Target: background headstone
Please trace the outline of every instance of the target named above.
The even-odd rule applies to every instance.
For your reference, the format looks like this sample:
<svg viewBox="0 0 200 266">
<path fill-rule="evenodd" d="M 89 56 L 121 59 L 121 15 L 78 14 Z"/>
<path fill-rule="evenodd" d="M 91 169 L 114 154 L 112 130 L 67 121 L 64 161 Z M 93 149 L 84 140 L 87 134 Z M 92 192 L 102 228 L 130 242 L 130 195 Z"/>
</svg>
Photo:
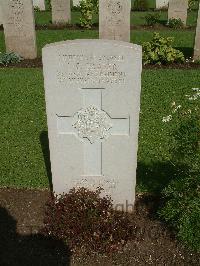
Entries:
<svg viewBox="0 0 200 266">
<path fill-rule="evenodd" d="M 3 23 L 3 16 L 2 12 L 1 1 L 0 3 L 0 27 Z"/>
<path fill-rule="evenodd" d="M 55 24 L 65 24 L 70 22 L 71 20 L 71 13 L 70 0 L 53 0 L 51 1 L 52 9 L 52 22 Z"/>
<path fill-rule="evenodd" d="M 74 187 L 85 187 L 93 190 L 99 186 L 104 188 L 106 194 L 111 196 L 115 204 L 133 204 L 135 199 L 135 192 L 137 157 L 140 100 L 142 59 L 142 47 L 124 42 L 105 40 L 74 40 L 47 45 L 43 49 L 43 64 L 47 114 L 51 164 L 54 191 L 58 194 L 65 192 Z"/>
<path fill-rule="evenodd" d="M 173 18 L 177 19 L 181 19 L 184 24 L 185 25 L 186 25 L 187 19 L 188 0 L 169 0 L 168 16 L 168 20 Z"/>
<path fill-rule="evenodd" d="M 194 53 L 194 60 L 200 60 L 200 5 L 199 3 L 199 8 L 197 21 L 196 34 L 195 38 Z"/>
<path fill-rule="evenodd" d="M 168 8 L 168 6 L 169 0 L 156 0 L 156 7 L 157 9 Z"/>
<path fill-rule="evenodd" d="M 73 6 L 80 6 L 80 4 L 81 0 L 73 0 Z"/>
<path fill-rule="evenodd" d="M 129 0 L 99 0 L 99 38 L 102 39 L 118 40 L 130 42 L 130 21 L 131 1 Z"/>
<path fill-rule="evenodd" d="M 40 10 L 44 11 L 45 9 L 45 0 L 33 0 L 33 5 L 34 7 L 38 7 Z"/>
<path fill-rule="evenodd" d="M 3 20 L 6 49 L 7 52 L 13 52 L 17 53 L 26 59 L 33 59 L 37 57 L 36 38 L 35 27 L 34 14 L 32 0 L 3 0 L 2 3 Z"/>
</svg>

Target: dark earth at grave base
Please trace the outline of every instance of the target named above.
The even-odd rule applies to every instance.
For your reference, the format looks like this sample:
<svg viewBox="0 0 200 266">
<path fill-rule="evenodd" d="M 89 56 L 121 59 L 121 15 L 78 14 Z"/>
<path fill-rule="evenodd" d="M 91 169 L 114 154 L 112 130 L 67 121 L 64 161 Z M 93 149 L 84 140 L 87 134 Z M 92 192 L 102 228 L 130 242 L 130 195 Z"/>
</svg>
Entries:
<svg viewBox="0 0 200 266">
<path fill-rule="evenodd" d="M 91 256 L 86 254 L 80 255 L 71 255 L 67 247 L 61 241 L 45 237 L 38 233 L 43 225 L 44 208 L 46 200 L 50 194 L 48 190 L 30 190 L 1 188 L 0 191 L 0 266 L 24 266 L 31 265 L 36 266 L 43 265 L 53 266 L 66 265 L 153 265 L 180 265 L 186 266 L 193 265 L 195 266 L 200 265 L 200 254 L 188 250 L 181 245 L 175 238 L 172 232 L 160 221 L 156 217 L 156 211 L 161 199 L 148 195 L 138 195 L 136 202 L 135 211 L 132 217 L 134 225 L 136 229 L 135 239 L 126 245 L 123 252 L 108 256 L 96 255 Z"/>
<path fill-rule="evenodd" d="M 80 24 L 69 24 L 65 25 L 59 24 L 52 24 L 50 20 L 48 24 L 38 25 L 36 23 L 35 28 L 37 30 L 61 30 L 65 29 L 72 30 L 83 30 L 81 31 L 90 30 L 98 30 L 99 28 L 99 27 L 98 23 L 93 24 L 93 26 L 89 29 L 82 28 Z M 168 27 L 170 26 L 166 26 L 167 20 L 162 23 L 164 24 L 156 24 L 152 26 L 146 25 L 131 25 L 130 28 L 132 30 L 151 30 L 149 31 L 162 30 L 172 31 L 175 29 Z M 195 26 L 185 26 L 178 30 L 184 31 L 195 30 Z M 0 25 L 0 31 L 3 31 L 3 27 L 4 26 Z"/>
<path fill-rule="evenodd" d="M 165 65 L 145 65 L 144 64 L 143 69 L 181 69 L 185 70 L 196 69 L 200 69 L 200 63 L 186 63 L 182 64 L 172 63 L 173 64 Z M 20 61 L 22 62 L 10 64 L 7 66 L 0 64 L 0 68 L 42 68 L 43 66 L 41 57 L 34 59 L 27 59 Z"/>
</svg>

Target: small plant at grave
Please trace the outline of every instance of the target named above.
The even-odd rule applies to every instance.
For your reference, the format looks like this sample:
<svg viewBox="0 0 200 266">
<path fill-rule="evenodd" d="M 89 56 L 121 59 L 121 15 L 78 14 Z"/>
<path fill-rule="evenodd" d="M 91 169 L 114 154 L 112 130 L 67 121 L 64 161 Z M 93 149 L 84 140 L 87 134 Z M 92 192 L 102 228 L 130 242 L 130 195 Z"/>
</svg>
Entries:
<svg viewBox="0 0 200 266">
<path fill-rule="evenodd" d="M 9 53 L 0 53 L 0 65 L 2 65 L 6 66 L 13 63 L 18 63 L 22 61 L 24 59 L 21 56 L 13 52 Z"/>
<path fill-rule="evenodd" d="M 164 204 L 163 205 L 159 212 L 160 217 L 174 227 L 180 240 L 192 249 L 200 251 L 200 166 L 200 109 L 199 105 L 200 99 L 200 88 L 193 88 L 193 95 L 185 95 L 188 99 L 187 107 L 183 107 L 174 102 L 172 105 L 172 113 L 166 117 L 163 118 L 163 122 L 167 123 L 172 123 L 173 128 L 171 133 L 173 146 L 172 159 L 172 163 L 179 169 L 179 173 L 175 179 L 171 181 L 167 187 L 163 191 Z"/>
<path fill-rule="evenodd" d="M 149 64 L 157 64 L 161 65 L 162 64 L 179 63 L 183 63 L 184 61 L 184 56 L 182 52 L 172 47 L 173 38 L 169 37 L 166 38 L 159 35 L 161 34 L 158 33 L 154 33 L 152 41 L 143 43 L 142 45 L 143 49 L 143 63 L 144 65 Z"/>
<path fill-rule="evenodd" d="M 102 189 L 98 189 L 94 192 L 84 188 L 75 189 L 75 188 L 68 191 L 70 192 L 59 197 L 52 196 L 47 203 L 44 222 L 45 226 L 42 232 L 43 233 L 65 241 L 66 243 L 73 252 L 87 252 L 110 253 L 121 250 L 125 244 L 131 237 L 133 233 L 133 227 L 131 223 L 130 217 L 127 213 L 114 210 L 111 199 L 108 197 L 99 197 Z"/>
<path fill-rule="evenodd" d="M 153 13 L 148 13 L 145 17 L 146 22 L 148 26 L 153 26 L 158 23 L 159 23 L 160 14 L 158 13 L 151 14 Z"/>
<path fill-rule="evenodd" d="M 175 29 L 179 29 L 183 28 L 184 25 L 181 19 L 179 18 L 180 19 L 171 18 L 173 19 L 169 19 L 168 23 L 167 21 L 167 26 L 169 26 L 171 28 Z"/>
<path fill-rule="evenodd" d="M 81 0 L 80 5 L 80 13 L 81 11 L 80 23 L 81 27 L 90 29 L 92 27 L 93 21 L 93 17 L 95 13 L 98 13 L 98 8 L 99 4 L 98 0 Z"/>
</svg>

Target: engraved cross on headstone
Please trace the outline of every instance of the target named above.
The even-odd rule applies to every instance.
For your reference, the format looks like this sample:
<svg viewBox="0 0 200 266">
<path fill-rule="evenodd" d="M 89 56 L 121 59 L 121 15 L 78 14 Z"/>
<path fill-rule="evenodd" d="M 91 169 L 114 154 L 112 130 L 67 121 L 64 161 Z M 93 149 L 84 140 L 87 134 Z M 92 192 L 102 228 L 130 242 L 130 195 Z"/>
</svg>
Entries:
<svg viewBox="0 0 200 266">
<path fill-rule="evenodd" d="M 83 142 L 84 148 L 84 171 L 83 176 L 103 176 L 102 165 L 102 153 L 103 143 L 109 136 L 114 135 L 125 135 L 129 136 L 130 132 L 130 118 L 112 118 L 102 109 L 103 99 L 103 89 L 83 89 L 83 105 L 82 109 L 77 111 L 73 116 L 69 116 L 57 114 L 57 128 L 59 134 L 72 134 L 79 138 Z"/>
</svg>

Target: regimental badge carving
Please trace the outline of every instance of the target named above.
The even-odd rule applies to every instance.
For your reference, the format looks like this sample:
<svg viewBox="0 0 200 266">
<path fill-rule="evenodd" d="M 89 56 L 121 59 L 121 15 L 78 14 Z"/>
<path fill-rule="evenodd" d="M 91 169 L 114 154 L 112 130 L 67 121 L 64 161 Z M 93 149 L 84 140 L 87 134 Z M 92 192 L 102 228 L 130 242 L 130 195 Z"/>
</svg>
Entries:
<svg viewBox="0 0 200 266">
<path fill-rule="evenodd" d="M 78 136 L 81 138 L 87 138 L 90 142 L 91 144 L 98 141 L 102 139 L 108 139 L 106 138 L 110 135 L 109 133 L 109 129 L 113 128 L 112 127 L 111 119 L 107 113 L 94 106 L 90 106 L 86 108 L 79 111 L 75 114 L 75 116 L 77 120 L 73 125 L 73 126 L 78 132 Z"/>
<path fill-rule="evenodd" d="M 110 0 L 108 3 L 108 8 L 111 14 L 114 15 L 119 15 L 122 11 L 122 6 L 121 1 L 117 1 L 116 3 L 116 0 Z"/>
</svg>

